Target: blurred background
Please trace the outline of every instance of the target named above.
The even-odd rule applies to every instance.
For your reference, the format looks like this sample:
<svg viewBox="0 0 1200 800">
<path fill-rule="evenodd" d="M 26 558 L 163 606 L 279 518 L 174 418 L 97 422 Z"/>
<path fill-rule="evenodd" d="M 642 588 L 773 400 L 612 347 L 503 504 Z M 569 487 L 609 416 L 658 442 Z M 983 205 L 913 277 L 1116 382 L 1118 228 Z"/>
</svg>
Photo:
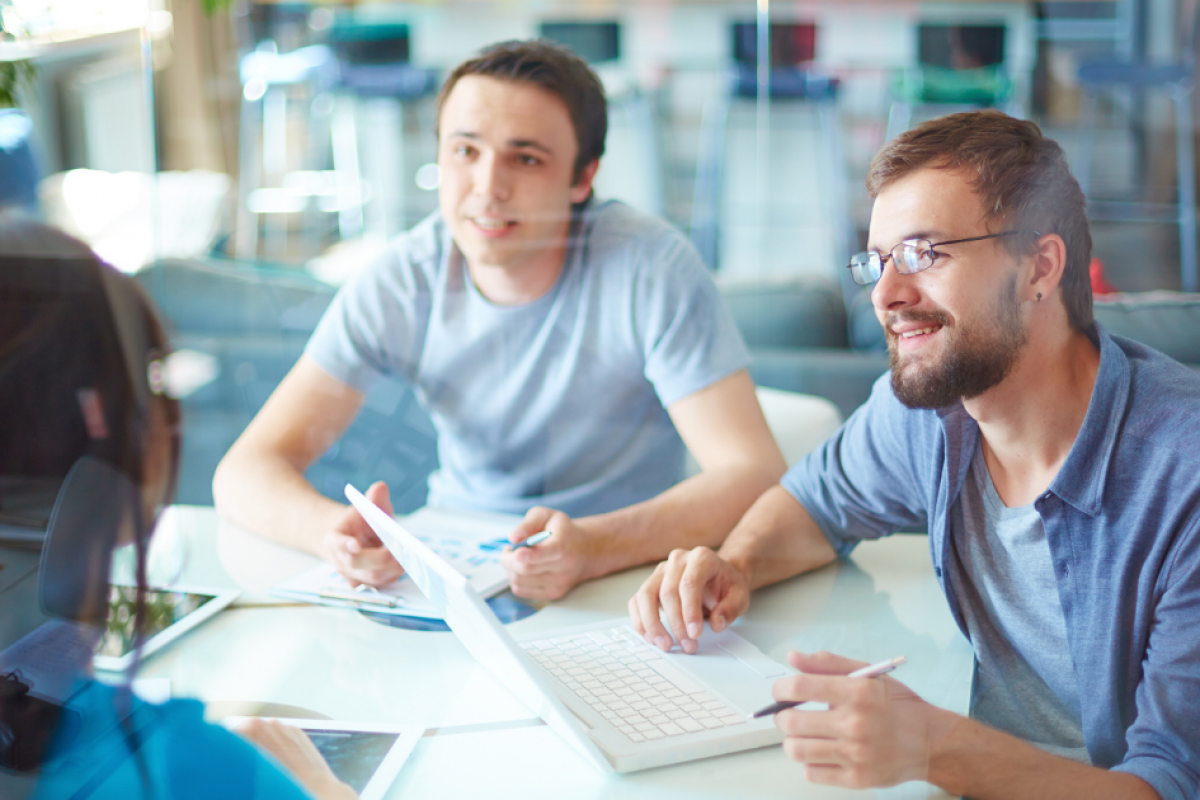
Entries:
<svg viewBox="0 0 1200 800">
<path fill-rule="evenodd" d="M 1036 121 L 1062 144 L 1089 197 L 1095 246 L 1094 287 L 1120 292 L 1197 291 L 1193 102 L 1195 19 L 1194 0 L 1111 0 L 1005 1 L 831 0 L 820 2 L 681 0 L 424 0 L 420 2 L 253 2 L 249 0 L 0 0 L 0 204 L 20 207 L 76 234 L 122 270 L 134 273 L 168 315 L 176 350 L 168 378 L 185 405 L 185 451 L 179 501 L 210 505 L 212 468 L 296 359 L 335 289 L 399 233 L 437 208 L 435 97 L 443 74 L 486 44 L 508 38 L 547 37 L 573 48 L 601 74 L 610 100 L 610 133 L 596 191 L 664 217 L 688 235 L 718 279 L 755 353 L 758 383 L 827 396 L 847 415 L 862 400 L 847 374 L 869 382 L 887 366 L 869 303 L 842 266 L 863 245 L 871 206 L 862 183 L 869 161 L 886 139 L 927 118 L 968 108 L 995 107 Z M 337 497 L 346 480 L 387 479 L 402 511 L 422 504 L 425 477 L 436 463 L 434 432 L 407 387 L 395 382 L 374 389 L 362 416 L 309 474 L 318 487 Z"/>
</svg>

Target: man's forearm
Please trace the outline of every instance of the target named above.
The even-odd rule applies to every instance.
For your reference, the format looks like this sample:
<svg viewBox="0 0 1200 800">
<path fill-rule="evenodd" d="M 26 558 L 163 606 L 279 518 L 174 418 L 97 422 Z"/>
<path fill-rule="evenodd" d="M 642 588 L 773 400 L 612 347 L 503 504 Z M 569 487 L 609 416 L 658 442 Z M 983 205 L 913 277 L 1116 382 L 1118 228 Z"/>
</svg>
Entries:
<svg viewBox="0 0 1200 800">
<path fill-rule="evenodd" d="M 955 795 L 966 795 L 976 800 L 1011 800 L 1033 797 L 1055 800 L 1158 800 L 1159 796 L 1147 783 L 1134 775 L 1097 768 L 1052 755 L 1026 742 L 951 712 L 937 708 L 933 717 L 928 781 Z"/>
<path fill-rule="evenodd" d="M 213 489 L 215 505 L 221 516 L 258 534 L 290 546 L 302 549 L 324 558 L 323 535 L 344 512 L 344 506 L 318 493 L 298 469 L 282 457 L 269 455 L 254 455 L 238 452 L 236 446 L 219 465 L 214 478 Z"/>
<path fill-rule="evenodd" d="M 747 512 L 717 553 L 744 574 L 751 590 L 821 567 L 836 559 L 836 553 L 806 510 L 782 485 L 776 484 L 761 496 Z"/>
<path fill-rule="evenodd" d="M 632 566 L 663 559 L 674 549 L 701 546 L 718 547 L 746 511 L 764 492 L 777 482 L 780 476 L 771 471 L 730 466 L 711 469 L 691 477 L 654 498 L 613 512 L 577 519 L 576 523 L 596 537 L 596 551 L 590 561 L 585 578 L 596 577 Z"/>
</svg>

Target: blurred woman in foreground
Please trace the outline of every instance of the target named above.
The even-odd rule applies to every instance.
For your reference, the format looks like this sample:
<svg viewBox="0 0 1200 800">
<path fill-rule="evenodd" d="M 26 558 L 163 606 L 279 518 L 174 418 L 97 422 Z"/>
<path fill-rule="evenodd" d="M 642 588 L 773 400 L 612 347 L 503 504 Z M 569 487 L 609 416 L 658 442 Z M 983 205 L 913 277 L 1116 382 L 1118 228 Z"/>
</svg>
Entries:
<svg viewBox="0 0 1200 800">
<path fill-rule="evenodd" d="M 156 706 L 134 697 L 127 686 L 106 686 L 91 679 L 91 646 L 68 647 L 73 642 L 95 645 L 107 613 L 112 549 L 131 543 L 136 553 L 137 598 L 134 626 L 139 630 L 145 618 L 146 552 L 157 514 L 173 495 L 180 446 L 178 402 L 164 394 L 164 364 L 168 343 L 149 300 L 131 280 L 100 261 L 84 244 L 32 220 L 0 219 L 0 480 L 62 481 L 38 576 L 42 611 L 63 621 L 42 626 L 58 637 L 38 658 L 0 674 L 0 763 L 8 774 L 31 776 L 17 783 L 37 797 L 140 798 L 353 798 L 356 793 L 336 777 L 303 732 L 271 721 L 255 720 L 239 732 L 271 755 L 267 758 L 236 735 L 203 721 L 203 706 L 194 700 L 173 700 Z M 51 703 L 21 677 L 42 674 L 73 654 L 63 700 Z"/>
</svg>

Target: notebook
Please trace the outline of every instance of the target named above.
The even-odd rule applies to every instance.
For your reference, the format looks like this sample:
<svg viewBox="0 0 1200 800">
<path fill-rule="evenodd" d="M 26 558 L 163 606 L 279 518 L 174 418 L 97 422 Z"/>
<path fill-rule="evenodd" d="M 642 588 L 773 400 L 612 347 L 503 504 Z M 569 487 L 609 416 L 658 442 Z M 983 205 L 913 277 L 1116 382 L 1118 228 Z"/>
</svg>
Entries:
<svg viewBox="0 0 1200 800">
<path fill-rule="evenodd" d="M 789 671 L 729 629 L 718 634 L 706 629 L 697 654 L 664 653 L 644 643 L 624 618 L 514 639 L 461 574 L 349 484 L 345 494 L 401 564 L 475 659 L 591 764 L 603 771 L 628 772 L 780 743 L 784 739 L 771 718 L 749 719 L 750 713 L 772 702 L 771 685 Z M 597 674 L 596 663 L 608 673 Z"/>
</svg>

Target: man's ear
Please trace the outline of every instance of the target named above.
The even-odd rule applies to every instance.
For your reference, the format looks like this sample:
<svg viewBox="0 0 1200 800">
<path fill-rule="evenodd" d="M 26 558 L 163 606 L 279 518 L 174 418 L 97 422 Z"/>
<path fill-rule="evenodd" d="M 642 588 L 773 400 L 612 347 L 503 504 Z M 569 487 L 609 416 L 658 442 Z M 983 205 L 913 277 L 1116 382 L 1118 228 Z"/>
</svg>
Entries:
<svg viewBox="0 0 1200 800">
<path fill-rule="evenodd" d="M 1061 285 L 1064 271 L 1066 266 L 1067 254 L 1065 243 L 1059 234 L 1045 234 L 1037 240 L 1037 248 L 1032 257 L 1032 269 L 1026 289 L 1028 295 L 1025 300 L 1037 300 L 1048 296 Z"/>
<path fill-rule="evenodd" d="M 595 159 L 585 166 L 580 175 L 579 179 L 571 188 L 571 202 L 575 204 L 583 202 L 588 199 L 592 192 L 594 179 L 600 165 L 600 159 Z"/>
</svg>

